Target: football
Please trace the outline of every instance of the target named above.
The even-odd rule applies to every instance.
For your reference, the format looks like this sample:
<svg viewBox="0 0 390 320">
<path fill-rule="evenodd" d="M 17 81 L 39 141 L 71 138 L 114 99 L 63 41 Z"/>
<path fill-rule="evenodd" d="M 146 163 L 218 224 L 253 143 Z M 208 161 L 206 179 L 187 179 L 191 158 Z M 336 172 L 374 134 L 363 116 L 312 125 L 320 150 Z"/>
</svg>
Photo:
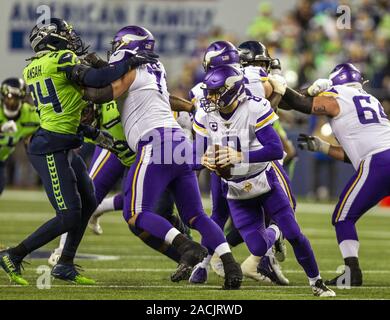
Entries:
<svg viewBox="0 0 390 320">
<path fill-rule="evenodd" d="M 225 167 L 221 167 L 217 161 L 216 166 L 217 166 L 216 173 L 221 177 L 225 179 L 229 179 L 232 177 L 231 170 L 234 165 L 232 165 L 232 164 Z M 213 145 L 213 151 L 216 158 L 216 154 L 219 149 L 224 147 L 218 145 Z"/>
</svg>

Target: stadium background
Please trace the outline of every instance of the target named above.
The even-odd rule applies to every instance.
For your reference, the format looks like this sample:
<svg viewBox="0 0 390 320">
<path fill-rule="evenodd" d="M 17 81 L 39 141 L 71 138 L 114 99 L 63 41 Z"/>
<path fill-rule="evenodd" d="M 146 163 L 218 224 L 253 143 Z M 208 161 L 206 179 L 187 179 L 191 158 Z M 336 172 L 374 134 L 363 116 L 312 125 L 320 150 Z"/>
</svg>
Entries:
<svg viewBox="0 0 390 320">
<path fill-rule="evenodd" d="M 105 57 L 112 35 L 125 24 L 138 24 L 149 28 L 157 39 L 157 50 L 168 71 L 168 80 L 171 92 L 186 97 L 189 89 L 202 77 L 201 59 L 205 47 L 215 39 L 226 39 L 238 44 L 248 39 L 257 39 L 268 45 L 271 56 L 281 59 L 283 71 L 290 86 L 297 88 L 305 86 L 319 77 L 327 77 L 331 69 L 339 62 L 352 61 L 364 72 L 365 78 L 369 79 L 368 90 L 380 98 L 386 111 L 390 110 L 389 94 L 390 90 L 390 48 L 390 5 L 388 1 L 359 0 L 353 1 L 321 0 L 317 1 L 299 0 L 286 1 L 278 0 L 270 2 L 255 0 L 238 1 L 232 0 L 205 0 L 197 1 L 155 0 L 133 1 L 79 0 L 57 1 L 14 0 L 3 2 L 0 14 L 0 56 L 1 62 L 0 79 L 12 76 L 20 76 L 26 59 L 32 55 L 28 40 L 28 35 L 38 16 L 36 9 L 40 4 L 48 5 L 53 16 L 60 16 L 71 22 L 94 51 Z M 323 156 L 298 151 L 298 158 L 293 184 L 296 194 L 322 200 L 337 197 L 352 171 L 352 166 L 338 163 Z M 19 146 L 17 150 L 7 163 L 7 179 L 9 187 L 20 188 L 36 188 L 39 184 L 38 178 L 26 159 L 23 146 Z M 291 140 L 295 143 L 299 132 L 321 132 L 326 136 L 330 133 L 325 120 L 318 121 L 292 112 L 282 114 L 282 121 Z M 351 10 L 351 29 L 337 29 L 337 8 L 341 5 L 347 5 Z M 207 192 L 207 181 L 202 180 L 202 191 Z"/>
</svg>

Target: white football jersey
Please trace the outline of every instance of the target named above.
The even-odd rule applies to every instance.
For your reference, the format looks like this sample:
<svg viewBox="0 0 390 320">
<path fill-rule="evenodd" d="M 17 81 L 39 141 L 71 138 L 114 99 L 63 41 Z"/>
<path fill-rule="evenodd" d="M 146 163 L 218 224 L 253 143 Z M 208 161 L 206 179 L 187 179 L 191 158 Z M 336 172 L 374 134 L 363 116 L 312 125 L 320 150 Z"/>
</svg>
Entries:
<svg viewBox="0 0 390 320">
<path fill-rule="evenodd" d="M 244 153 L 260 149 L 263 147 L 256 137 L 256 132 L 266 126 L 271 124 L 279 118 L 271 107 L 269 101 L 260 97 L 249 97 L 240 103 L 240 104 L 228 120 L 225 120 L 218 111 L 207 113 L 201 108 L 196 113 L 193 126 L 194 132 L 211 140 L 211 145 L 216 145 L 229 146 Z M 269 162 L 263 162 L 261 163 L 244 163 L 236 165 L 231 171 L 233 180 L 249 177 L 262 171 L 268 167 Z"/>
<path fill-rule="evenodd" d="M 121 120 L 129 146 L 133 150 L 137 150 L 137 145 L 139 141 L 147 132 L 157 128 L 180 128 L 172 113 L 169 101 L 169 93 L 167 88 L 165 68 L 160 61 L 155 64 L 147 64 L 136 68 L 136 76 L 134 81 L 128 89 L 128 93 L 123 105 L 119 108 L 121 115 Z M 111 57 L 109 62 L 112 63 L 118 62 L 126 58 L 132 52 L 128 50 L 117 50 Z"/>
<path fill-rule="evenodd" d="M 181 127 L 185 133 L 186 137 L 191 140 L 192 140 L 192 128 L 193 118 L 192 114 L 183 111 L 181 112 L 175 112 L 174 110 L 173 114 L 174 118 L 178 123 Z"/>
<path fill-rule="evenodd" d="M 357 170 L 361 161 L 374 154 L 385 150 L 390 149 L 390 123 L 379 101 L 373 96 L 363 90 L 343 85 L 337 85 L 319 95 L 332 96 L 337 100 L 341 112 L 335 117 L 330 119 L 330 124 L 337 139 L 345 151 L 352 163 L 355 169 Z"/>
<path fill-rule="evenodd" d="M 250 65 L 243 68 L 242 69 L 242 70 L 244 74 L 244 80 L 245 86 L 247 90 L 247 95 L 252 95 L 260 97 L 265 98 L 265 91 L 263 83 L 264 82 L 268 80 L 268 75 L 264 70 L 263 68 L 256 66 L 252 66 Z"/>
<path fill-rule="evenodd" d="M 197 84 L 190 90 L 189 95 L 189 97 L 192 103 L 196 108 L 196 110 L 200 109 L 200 101 L 204 96 L 204 92 L 202 88 L 201 89 L 202 82 L 201 82 Z"/>
</svg>

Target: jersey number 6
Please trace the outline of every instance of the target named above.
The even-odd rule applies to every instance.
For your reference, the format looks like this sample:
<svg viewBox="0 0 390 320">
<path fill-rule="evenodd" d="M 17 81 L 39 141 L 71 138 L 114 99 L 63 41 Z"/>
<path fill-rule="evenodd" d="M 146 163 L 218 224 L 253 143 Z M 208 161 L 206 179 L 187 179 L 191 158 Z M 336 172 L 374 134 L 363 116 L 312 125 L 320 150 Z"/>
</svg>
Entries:
<svg viewBox="0 0 390 320">
<path fill-rule="evenodd" d="M 370 96 L 365 96 L 361 95 L 363 96 L 354 96 L 353 99 L 356 109 L 360 123 L 365 124 L 375 123 L 379 123 L 380 122 L 378 116 L 377 112 L 378 112 L 381 118 L 387 119 L 387 115 L 386 115 L 382 106 L 379 102 L 378 105 L 378 111 L 375 110 L 371 105 L 372 105 L 370 101 Z M 367 116 L 368 114 L 372 114 L 371 115 L 368 119 Z"/>
</svg>

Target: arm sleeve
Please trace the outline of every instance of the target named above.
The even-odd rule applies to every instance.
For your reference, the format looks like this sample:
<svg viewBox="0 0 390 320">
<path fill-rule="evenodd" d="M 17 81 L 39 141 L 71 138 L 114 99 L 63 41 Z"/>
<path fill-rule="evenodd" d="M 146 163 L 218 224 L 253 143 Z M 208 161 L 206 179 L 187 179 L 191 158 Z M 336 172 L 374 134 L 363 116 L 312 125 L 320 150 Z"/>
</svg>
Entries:
<svg viewBox="0 0 390 320">
<path fill-rule="evenodd" d="M 249 163 L 265 162 L 269 161 L 278 160 L 283 158 L 283 148 L 282 143 L 279 137 L 275 131 L 272 126 L 268 125 L 260 130 L 256 131 L 256 136 L 258 140 L 263 146 L 263 148 L 254 151 L 250 151 L 244 156 Z"/>
<path fill-rule="evenodd" d="M 109 85 L 116 80 L 117 80 L 127 73 L 129 70 L 129 65 L 127 60 L 124 60 L 115 64 L 111 64 L 105 67 L 98 69 L 92 68 L 85 65 L 79 64 L 70 67 L 66 69 L 66 73 L 69 80 L 73 81 L 79 85 L 87 87 L 100 88 L 105 87 Z"/>
<path fill-rule="evenodd" d="M 287 87 L 286 91 L 283 97 L 282 96 L 282 101 L 283 101 L 289 105 L 292 109 L 302 112 L 302 113 L 311 114 L 312 110 L 313 101 L 313 97 L 307 97 Z"/>
</svg>

